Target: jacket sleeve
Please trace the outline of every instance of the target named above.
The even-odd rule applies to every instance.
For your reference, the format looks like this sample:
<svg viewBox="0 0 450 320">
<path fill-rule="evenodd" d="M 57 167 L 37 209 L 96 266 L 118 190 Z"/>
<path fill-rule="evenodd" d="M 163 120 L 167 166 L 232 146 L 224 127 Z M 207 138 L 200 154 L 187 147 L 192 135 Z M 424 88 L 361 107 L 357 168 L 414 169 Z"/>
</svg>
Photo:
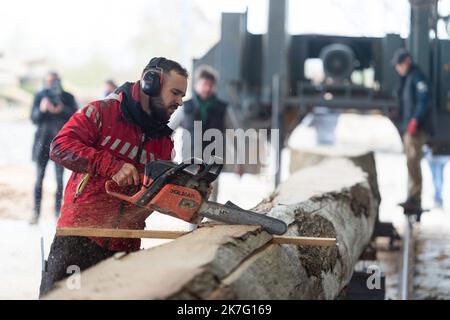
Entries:
<svg viewBox="0 0 450 320">
<path fill-rule="evenodd" d="M 75 172 L 84 173 L 88 173 L 94 175 L 100 175 L 107 178 L 111 177 L 120 170 L 125 161 L 117 159 L 112 154 L 105 150 L 96 149 L 96 145 L 100 137 L 101 113 L 100 102 L 94 102 L 73 115 L 60 131 L 51 143 L 50 150 L 50 158 L 57 163 Z"/>
<path fill-rule="evenodd" d="M 414 118 L 417 120 L 419 127 L 423 127 L 427 118 L 428 114 L 430 110 L 429 102 L 430 96 L 428 85 L 424 77 L 419 75 L 416 78 L 414 82 L 413 81 L 416 103 Z"/>
<path fill-rule="evenodd" d="M 34 98 L 32 108 L 31 115 L 31 119 L 33 123 L 37 125 L 37 124 L 41 123 L 44 118 L 46 115 L 46 114 L 41 112 L 40 109 L 40 104 L 43 97 L 42 98 L 42 94 L 38 93 L 37 93 Z"/>
</svg>

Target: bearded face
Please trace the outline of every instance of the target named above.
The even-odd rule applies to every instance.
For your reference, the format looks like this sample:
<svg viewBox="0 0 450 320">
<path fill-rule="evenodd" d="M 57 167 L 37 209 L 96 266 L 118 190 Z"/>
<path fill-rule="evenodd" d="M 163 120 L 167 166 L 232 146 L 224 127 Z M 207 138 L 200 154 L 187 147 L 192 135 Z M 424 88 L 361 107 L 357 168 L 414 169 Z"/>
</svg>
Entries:
<svg viewBox="0 0 450 320">
<path fill-rule="evenodd" d="M 169 73 L 164 75 L 164 81 L 159 97 L 150 97 L 150 110 L 155 116 L 159 121 L 166 122 L 168 121 L 172 113 L 174 113 L 177 108 L 182 105 L 183 101 L 183 97 L 185 96 L 187 87 L 187 80 L 186 76 L 178 74 L 173 69 Z"/>
<path fill-rule="evenodd" d="M 159 97 L 151 97 L 150 100 L 150 106 L 149 106 L 152 117 L 154 117 L 158 122 L 162 122 L 163 123 L 168 121 L 171 115 L 176 109 L 179 105 L 170 105 L 166 106 L 161 96 L 157 96 Z"/>
</svg>

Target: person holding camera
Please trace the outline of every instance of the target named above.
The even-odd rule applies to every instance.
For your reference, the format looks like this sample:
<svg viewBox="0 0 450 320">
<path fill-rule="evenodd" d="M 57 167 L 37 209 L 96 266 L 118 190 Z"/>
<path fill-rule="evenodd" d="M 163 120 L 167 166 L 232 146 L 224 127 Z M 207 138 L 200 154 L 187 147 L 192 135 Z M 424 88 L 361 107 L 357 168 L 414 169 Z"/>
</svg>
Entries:
<svg viewBox="0 0 450 320">
<path fill-rule="evenodd" d="M 33 214 L 30 220 L 30 224 L 34 224 L 38 223 L 41 210 L 42 186 L 46 168 L 49 158 L 50 144 L 53 139 L 66 122 L 77 109 L 77 105 L 73 95 L 63 90 L 59 76 L 56 72 L 50 72 L 46 75 L 44 88 L 35 95 L 31 115 L 31 120 L 37 127 L 34 139 L 32 154 L 33 161 L 37 163 L 37 176 L 34 191 L 34 203 Z M 55 216 L 58 217 L 60 212 L 63 189 L 63 167 L 55 163 L 55 168 L 57 184 L 57 189 L 55 203 Z"/>
</svg>

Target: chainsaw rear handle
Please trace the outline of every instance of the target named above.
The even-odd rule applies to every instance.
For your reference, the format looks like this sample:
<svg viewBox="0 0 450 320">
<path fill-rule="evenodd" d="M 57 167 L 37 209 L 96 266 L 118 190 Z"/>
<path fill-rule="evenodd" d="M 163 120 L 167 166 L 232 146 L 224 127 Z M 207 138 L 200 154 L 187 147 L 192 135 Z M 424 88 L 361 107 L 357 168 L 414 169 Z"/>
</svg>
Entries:
<svg viewBox="0 0 450 320">
<path fill-rule="evenodd" d="M 134 197 L 137 195 L 135 194 L 134 196 L 130 196 L 116 192 L 112 191 L 112 190 L 113 185 L 117 185 L 117 183 L 113 180 L 107 180 L 105 184 L 105 189 L 107 193 L 108 194 L 122 200 L 129 202 L 134 203 Z"/>
<path fill-rule="evenodd" d="M 105 186 L 106 193 L 117 198 L 131 203 L 136 204 L 142 195 L 147 189 L 150 184 L 151 184 L 151 180 L 145 177 L 141 177 L 141 181 L 143 181 L 142 187 L 141 188 L 137 193 L 132 196 L 130 196 L 113 191 L 112 188 L 115 184 L 117 187 L 117 183 L 113 180 L 110 180 L 106 181 Z"/>
</svg>

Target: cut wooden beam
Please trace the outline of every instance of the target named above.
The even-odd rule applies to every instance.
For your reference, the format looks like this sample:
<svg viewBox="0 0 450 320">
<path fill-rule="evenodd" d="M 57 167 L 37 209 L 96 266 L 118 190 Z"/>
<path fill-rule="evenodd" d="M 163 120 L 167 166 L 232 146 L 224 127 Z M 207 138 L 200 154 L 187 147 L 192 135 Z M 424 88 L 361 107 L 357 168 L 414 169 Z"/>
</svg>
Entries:
<svg viewBox="0 0 450 320">
<path fill-rule="evenodd" d="M 160 246 L 130 254 L 119 258 L 110 258 L 81 273 L 80 290 L 72 290 L 66 284 L 69 279 L 58 282 L 56 288 L 46 295 L 44 299 L 165 299 L 176 295 L 180 295 L 187 299 L 193 299 L 198 295 L 209 295 L 217 283 L 218 279 L 225 277 L 241 264 L 249 254 L 265 246 L 270 240 L 270 235 L 265 232 L 260 232 L 259 228 L 254 226 L 232 225 L 219 225 L 209 228 L 200 228 L 191 233 Z"/>
<path fill-rule="evenodd" d="M 327 146 L 315 146 L 313 147 L 305 147 L 297 149 L 293 148 L 290 149 L 290 172 L 293 173 L 311 166 L 315 166 L 323 161 L 333 159 L 340 159 L 344 158 L 349 160 L 362 169 L 368 176 L 368 181 L 371 186 L 373 193 L 379 202 L 381 199 L 377 179 L 377 174 L 374 153 L 371 151 L 366 151 L 359 148 L 355 149 L 351 149 L 343 147 Z"/>
</svg>

